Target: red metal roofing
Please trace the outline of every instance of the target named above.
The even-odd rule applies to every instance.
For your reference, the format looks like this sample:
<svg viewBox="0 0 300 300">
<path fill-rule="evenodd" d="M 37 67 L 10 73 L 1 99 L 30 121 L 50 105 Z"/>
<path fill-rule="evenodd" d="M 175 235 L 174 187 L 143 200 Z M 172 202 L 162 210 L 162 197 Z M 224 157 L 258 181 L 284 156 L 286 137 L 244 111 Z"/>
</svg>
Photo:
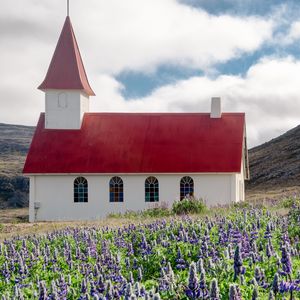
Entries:
<svg viewBox="0 0 300 300">
<path fill-rule="evenodd" d="M 79 49 L 73 29 L 70 18 L 67 17 L 64 24 L 60 37 L 53 56 L 46 76 L 42 84 L 38 87 L 40 90 L 55 89 L 67 89 L 83 90 L 87 94 L 91 96 L 95 95 L 89 84 L 88 80 L 80 53 Z"/>
<path fill-rule="evenodd" d="M 96 173 L 107 173 L 111 174 L 122 173 L 161 173 L 240 172 L 241 168 L 245 118 L 243 113 L 223 113 L 221 119 L 211 119 L 209 114 L 203 113 L 89 113 L 84 116 L 82 128 L 78 130 L 56 130 L 44 128 L 44 114 L 41 114 L 38 124 L 27 158 L 23 172 L 27 174 Z"/>
</svg>

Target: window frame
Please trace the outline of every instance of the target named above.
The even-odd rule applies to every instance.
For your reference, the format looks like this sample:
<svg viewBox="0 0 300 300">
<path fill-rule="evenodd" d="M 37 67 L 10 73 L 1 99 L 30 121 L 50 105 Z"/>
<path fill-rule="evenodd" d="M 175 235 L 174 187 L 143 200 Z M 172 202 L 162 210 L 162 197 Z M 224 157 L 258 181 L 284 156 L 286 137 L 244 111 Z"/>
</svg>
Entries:
<svg viewBox="0 0 300 300">
<path fill-rule="evenodd" d="M 145 183 L 145 202 L 150 203 L 154 203 L 159 202 L 159 183 L 158 179 L 154 176 L 150 176 L 146 178 Z"/>
<path fill-rule="evenodd" d="M 192 177 L 188 176 L 185 176 L 181 178 L 180 183 L 180 201 L 186 198 L 188 194 L 191 197 L 195 196 L 194 195 L 194 181 Z"/>
<path fill-rule="evenodd" d="M 75 178 L 73 182 L 73 199 L 74 203 L 88 203 L 88 182 L 86 178 L 81 176 L 76 178 Z"/>
<path fill-rule="evenodd" d="M 109 182 L 109 202 L 112 203 L 123 203 L 124 201 L 124 184 L 122 178 L 118 176 L 115 176 L 111 178 Z"/>
</svg>

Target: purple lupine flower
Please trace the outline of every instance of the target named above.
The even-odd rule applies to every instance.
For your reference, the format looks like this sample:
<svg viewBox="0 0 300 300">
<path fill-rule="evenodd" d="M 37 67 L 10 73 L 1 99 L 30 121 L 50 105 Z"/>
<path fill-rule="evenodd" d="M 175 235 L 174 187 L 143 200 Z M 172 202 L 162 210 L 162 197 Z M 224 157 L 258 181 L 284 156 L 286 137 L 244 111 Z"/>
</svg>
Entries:
<svg viewBox="0 0 300 300">
<path fill-rule="evenodd" d="M 189 299 L 198 299 L 200 292 L 198 280 L 197 276 L 196 265 L 193 261 L 190 265 L 189 269 L 188 284 L 187 289 L 186 287 L 185 293 Z"/>
<path fill-rule="evenodd" d="M 39 285 L 39 300 L 46 300 L 47 298 L 47 290 L 44 282 L 42 280 Z"/>
<path fill-rule="evenodd" d="M 283 270 L 285 273 L 286 274 L 290 275 L 292 271 L 292 265 L 291 261 L 290 254 L 287 249 L 286 246 L 282 246 L 282 250 L 281 248 L 282 254 L 281 261 Z"/>
<path fill-rule="evenodd" d="M 186 261 L 183 259 L 180 249 L 178 249 L 177 257 L 176 261 L 177 265 L 176 263 L 176 268 L 180 270 L 186 269 L 187 265 L 186 266 Z"/>
<path fill-rule="evenodd" d="M 143 277 L 142 270 L 139 266 L 138 271 L 137 279 L 140 283 L 141 282 Z"/>
<path fill-rule="evenodd" d="M 139 295 L 140 297 L 140 287 L 139 282 L 136 282 L 134 285 L 134 293 L 138 299 Z"/>
<path fill-rule="evenodd" d="M 99 293 L 103 293 L 105 290 L 105 286 L 103 276 L 100 274 L 98 278 L 96 286 L 97 286 L 97 290 Z"/>
<path fill-rule="evenodd" d="M 197 271 L 200 273 L 204 272 L 205 273 L 204 265 L 203 263 L 203 259 L 201 258 L 197 261 L 196 268 L 197 266 Z"/>
<path fill-rule="evenodd" d="M 269 259 L 272 255 L 272 251 L 269 243 L 267 243 L 266 248 L 266 255 Z"/>
<path fill-rule="evenodd" d="M 240 284 L 243 285 L 245 284 L 245 279 L 244 275 L 240 275 Z"/>
<path fill-rule="evenodd" d="M 81 283 L 81 293 L 84 294 L 87 292 L 87 282 L 85 278 L 84 278 Z"/>
<path fill-rule="evenodd" d="M 270 239 L 272 237 L 271 230 L 271 223 L 269 222 L 266 227 L 266 232 L 265 230 L 264 236 L 265 238 Z"/>
<path fill-rule="evenodd" d="M 140 296 L 144 297 L 146 293 L 145 287 L 142 285 L 140 288 Z"/>
<path fill-rule="evenodd" d="M 242 273 L 243 269 L 242 270 L 243 262 L 241 255 L 241 246 L 242 245 L 238 244 L 235 250 L 234 259 L 234 280 L 236 280 L 238 276 Z"/>
<path fill-rule="evenodd" d="M 300 283 L 297 281 L 281 281 L 279 285 L 279 292 L 282 293 L 297 291 L 297 292 L 300 291 Z"/>
<path fill-rule="evenodd" d="M 14 289 L 14 296 L 15 298 L 19 298 L 20 294 L 20 291 L 18 286 L 15 286 Z"/>
<path fill-rule="evenodd" d="M 278 273 L 276 273 L 273 280 L 272 285 L 272 291 L 274 292 L 275 296 L 276 296 L 279 291 L 279 277 Z"/>
<path fill-rule="evenodd" d="M 261 279 L 261 272 L 259 267 L 257 266 L 255 267 L 254 276 L 257 283 L 260 283 Z"/>
<path fill-rule="evenodd" d="M 125 260 L 125 265 L 128 270 L 130 267 L 130 261 L 128 257 L 126 257 Z"/>
<path fill-rule="evenodd" d="M 210 300 L 220 300 L 220 296 L 218 284 L 217 279 L 214 278 L 211 282 L 210 289 L 210 290 L 209 297 L 210 295 Z"/>
<path fill-rule="evenodd" d="M 133 260 L 133 269 L 138 269 L 139 267 L 138 261 L 135 257 Z"/>
<path fill-rule="evenodd" d="M 268 300 L 275 300 L 275 297 L 273 291 L 270 291 L 268 298 Z"/>
<path fill-rule="evenodd" d="M 241 300 L 241 299 L 239 295 L 237 290 L 237 286 L 233 284 L 231 284 L 229 288 L 229 300 Z"/>
<path fill-rule="evenodd" d="M 126 300 L 130 300 L 131 295 L 133 294 L 132 287 L 131 283 L 128 283 L 126 287 L 125 293 L 124 295 L 124 299 Z"/>
</svg>

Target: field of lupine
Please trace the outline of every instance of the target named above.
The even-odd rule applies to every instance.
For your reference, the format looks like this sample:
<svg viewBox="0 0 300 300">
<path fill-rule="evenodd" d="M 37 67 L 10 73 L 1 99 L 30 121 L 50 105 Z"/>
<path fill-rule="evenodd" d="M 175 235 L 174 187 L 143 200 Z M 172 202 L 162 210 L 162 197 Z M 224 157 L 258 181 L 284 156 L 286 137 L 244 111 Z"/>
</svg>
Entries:
<svg viewBox="0 0 300 300">
<path fill-rule="evenodd" d="M 225 214 L 221 211 L 209 217 L 175 217 L 167 220 L 159 219 L 147 224 L 131 225 L 117 229 L 109 228 L 69 228 L 39 236 L 32 235 L 25 238 L 13 238 L 0 244 L 0 293 L 3 299 L 174 299 L 210 299 L 214 300 L 227 299 L 233 300 L 244 299 L 300 299 L 300 265 L 299 208 L 293 207 L 289 215 L 278 215 L 265 209 L 234 209 Z"/>
</svg>

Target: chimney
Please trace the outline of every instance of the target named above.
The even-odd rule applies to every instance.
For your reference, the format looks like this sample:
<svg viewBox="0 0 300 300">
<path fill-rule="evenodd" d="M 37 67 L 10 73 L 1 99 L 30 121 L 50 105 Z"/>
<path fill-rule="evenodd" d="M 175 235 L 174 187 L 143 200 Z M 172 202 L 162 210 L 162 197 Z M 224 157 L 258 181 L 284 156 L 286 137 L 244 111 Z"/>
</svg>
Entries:
<svg viewBox="0 0 300 300">
<path fill-rule="evenodd" d="M 221 98 L 219 97 L 212 97 L 211 102 L 211 112 L 210 117 L 213 118 L 221 118 L 222 113 L 221 110 Z"/>
</svg>

